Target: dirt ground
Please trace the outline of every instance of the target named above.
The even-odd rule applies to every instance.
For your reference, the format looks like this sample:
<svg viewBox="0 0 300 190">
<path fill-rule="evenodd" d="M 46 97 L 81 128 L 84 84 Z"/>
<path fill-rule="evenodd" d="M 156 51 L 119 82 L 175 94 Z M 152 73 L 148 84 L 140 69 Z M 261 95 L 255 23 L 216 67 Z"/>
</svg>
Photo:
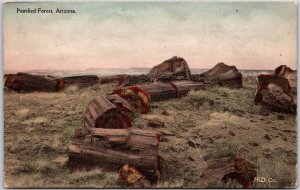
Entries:
<svg viewBox="0 0 300 190">
<path fill-rule="evenodd" d="M 272 188 L 295 187 L 296 183 L 296 167 L 297 157 L 296 150 L 297 136 L 295 115 L 270 111 L 259 106 L 255 106 L 253 102 L 256 89 L 255 78 L 244 78 L 242 89 L 232 89 L 221 87 L 214 87 L 199 91 L 191 91 L 185 98 L 153 103 L 151 113 L 144 115 L 137 115 L 132 127 L 147 128 L 147 119 L 157 118 L 165 122 L 165 128 L 171 131 L 174 135 L 162 137 L 159 149 L 162 167 L 161 180 L 152 186 L 156 188 L 163 187 L 207 188 L 214 187 L 242 187 L 233 181 L 226 184 L 220 182 L 204 180 L 200 178 L 206 164 L 206 160 L 214 159 L 229 156 L 237 156 L 244 157 L 258 167 L 258 177 L 272 178 L 274 182 L 255 182 L 252 187 L 261 188 L 265 187 Z M 89 171 L 71 171 L 66 168 L 68 148 L 75 129 L 83 126 L 83 114 L 89 101 L 98 95 L 110 93 L 114 89 L 114 84 L 102 85 L 98 84 L 91 87 L 79 89 L 75 86 L 71 86 L 63 92 L 57 93 L 17 93 L 4 90 L 4 150 L 5 186 L 11 188 L 35 188 L 42 187 L 46 188 L 71 187 L 118 187 L 122 186 L 118 179 L 118 172 L 106 172 L 100 169 Z"/>
</svg>

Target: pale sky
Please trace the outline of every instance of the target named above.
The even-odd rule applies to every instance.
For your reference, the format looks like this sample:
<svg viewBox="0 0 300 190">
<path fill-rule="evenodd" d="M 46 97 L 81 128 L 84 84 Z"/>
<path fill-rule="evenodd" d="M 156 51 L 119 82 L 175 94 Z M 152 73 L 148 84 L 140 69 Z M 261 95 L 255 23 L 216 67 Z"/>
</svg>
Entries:
<svg viewBox="0 0 300 190">
<path fill-rule="evenodd" d="M 175 55 L 182 57 L 186 60 L 191 68 L 210 68 L 219 62 L 223 62 L 229 65 L 235 65 L 239 69 L 274 69 L 278 66 L 284 64 L 296 70 L 297 44 L 296 26 L 297 22 L 297 8 L 295 2 L 87 2 L 59 3 L 55 2 L 45 3 L 34 2 L 36 3 L 4 3 L 4 70 L 12 70 L 23 71 L 35 69 L 79 70 L 89 68 L 116 68 L 139 67 L 152 67 Z M 75 14 L 17 14 L 17 8 L 24 9 L 30 8 L 34 9 L 39 7 L 45 9 L 51 9 L 55 12 L 56 8 L 73 9 L 78 13 Z"/>
</svg>

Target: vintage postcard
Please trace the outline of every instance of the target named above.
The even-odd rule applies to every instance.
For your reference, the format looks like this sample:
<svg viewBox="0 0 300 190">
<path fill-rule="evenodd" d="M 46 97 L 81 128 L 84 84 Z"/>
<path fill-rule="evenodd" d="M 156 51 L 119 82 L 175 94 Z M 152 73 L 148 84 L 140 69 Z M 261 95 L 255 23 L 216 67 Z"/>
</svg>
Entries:
<svg viewBox="0 0 300 190">
<path fill-rule="evenodd" d="M 4 186 L 10 188 L 294 188 L 297 184 L 297 121 L 297 1 L 175 1 L 133 1 L 53 2 L 3 2 L 4 111 Z"/>
</svg>

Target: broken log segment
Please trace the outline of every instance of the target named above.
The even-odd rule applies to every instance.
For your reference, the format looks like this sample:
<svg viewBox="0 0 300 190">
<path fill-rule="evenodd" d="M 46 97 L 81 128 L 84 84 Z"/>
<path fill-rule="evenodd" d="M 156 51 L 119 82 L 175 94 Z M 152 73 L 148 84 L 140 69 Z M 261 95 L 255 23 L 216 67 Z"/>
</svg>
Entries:
<svg viewBox="0 0 300 190">
<path fill-rule="evenodd" d="M 58 90 L 56 81 L 49 78 L 45 76 L 33 75 L 25 73 L 18 73 L 16 74 L 6 74 L 4 78 L 5 83 L 5 87 L 6 87 L 11 90 L 19 92 L 55 92 Z"/>
<path fill-rule="evenodd" d="M 147 188 L 151 187 L 151 186 L 150 182 L 146 179 L 145 178 L 134 166 L 130 166 L 127 164 L 126 164 L 119 170 L 119 174 L 120 178 L 121 179 L 127 183 L 127 185 L 128 185 L 134 188 Z"/>
<path fill-rule="evenodd" d="M 187 95 L 190 90 L 197 90 L 204 89 L 205 87 L 203 82 L 198 82 L 182 80 L 183 81 L 173 81 L 169 83 L 176 89 L 176 97 L 179 98 L 183 96 Z"/>
<path fill-rule="evenodd" d="M 103 95 L 95 97 L 88 105 L 84 114 L 84 126 L 88 132 L 92 128 L 127 128 L 131 126 L 133 113 L 129 104 L 122 98 L 115 94 L 116 95 L 111 95 L 105 96 Z"/>
<path fill-rule="evenodd" d="M 245 188 L 249 188 L 252 183 L 257 175 L 256 166 L 251 163 L 243 158 L 238 158 L 226 157 L 221 159 L 211 160 L 207 161 L 207 166 L 203 173 L 202 172 L 201 178 L 211 180 L 216 180 L 221 181 L 225 183 L 230 179 L 236 180 L 238 182 Z"/>
<path fill-rule="evenodd" d="M 148 113 L 150 110 L 150 101 L 152 102 L 173 99 L 184 96 L 191 90 L 198 90 L 204 88 L 204 83 L 200 82 L 188 81 L 173 81 L 169 83 L 155 83 L 133 86 L 123 88 L 119 88 L 114 91 L 115 94 L 117 94 L 128 101 L 134 111 L 138 113 Z"/>
<path fill-rule="evenodd" d="M 148 94 L 139 87 L 137 86 L 132 86 L 128 87 L 115 89 L 113 93 L 117 94 L 124 99 L 130 104 L 131 108 L 134 112 L 144 114 L 149 112 L 150 110 L 150 98 Z"/>
<path fill-rule="evenodd" d="M 72 145 L 69 148 L 69 160 L 68 167 L 73 168 L 85 168 L 87 169 L 95 167 L 100 167 L 108 169 L 119 170 L 123 165 L 128 164 L 136 167 L 146 178 L 152 182 L 156 182 L 158 180 L 157 171 L 160 171 L 160 158 L 158 154 L 158 149 L 160 137 L 158 133 L 152 130 L 134 129 L 135 128 L 125 129 L 114 129 L 92 128 L 90 134 L 83 139 L 78 136 L 74 138 Z"/>
</svg>

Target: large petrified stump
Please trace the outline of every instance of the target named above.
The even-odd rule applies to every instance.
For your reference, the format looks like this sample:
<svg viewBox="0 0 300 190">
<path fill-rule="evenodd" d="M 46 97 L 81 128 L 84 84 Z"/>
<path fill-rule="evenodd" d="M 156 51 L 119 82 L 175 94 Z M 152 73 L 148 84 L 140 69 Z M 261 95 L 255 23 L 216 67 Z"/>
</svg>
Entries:
<svg viewBox="0 0 300 190">
<path fill-rule="evenodd" d="M 158 65 L 155 66 L 150 70 L 148 75 L 152 81 L 159 81 L 168 82 L 174 80 L 190 80 L 191 76 L 191 73 L 189 67 L 187 63 L 184 59 L 180 57 L 175 56 L 171 58 Z"/>
<path fill-rule="evenodd" d="M 155 83 L 140 85 L 133 86 L 122 88 L 116 89 L 114 92 L 123 98 L 128 101 L 134 111 L 138 113 L 148 113 L 150 110 L 150 102 L 160 101 L 165 100 L 177 98 L 185 95 L 191 90 L 198 90 L 204 88 L 204 84 L 200 82 L 186 81 L 173 81 L 169 83 Z"/>
<path fill-rule="evenodd" d="M 221 181 L 225 183 L 230 179 L 236 180 L 238 182 L 243 185 L 244 188 L 249 188 L 252 183 L 257 175 L 256 166 L 246 160 L 242 158 L 237 158 L 225 157 L 225 158 L 207 161 L 207 166 L 203 173 L 202 172 L 201 178 L 214 181 L 216 180 Z"/>
<path fill-rule="evenodd" d="M 26 73 L 18 73 L 16 74 L 8 74 L 4 76 L 5 85 L 8 89 L 13 90 L 19 92 L 36 92 L 34 91 L 41 92 L 54 92 L 58 90 L 56 81 L 47 77 L 35 75 L 31 75 Z"/>
<path fill-rule="evenodd" d="M 297 102 L 296 87 L 294 87 L 294 91 L 290 84 L 290 82 L 285 78 L 280 76 L 270 75 L 258 75 L 257 80 L 258 88 L 255 97 L 255 104 L 261 104 L 272 110 L 277 111 L 296 113 L 297 107 Z"/>
<path fill-rule="evenodd" d="M 127 128 L 131 126 L 132 118 L 133 113 L 129 104 L 122 98 L 115 94 L 116 95 L 111 95 L 105 96 L 103 95 L 95 97 L 88 105 L 84 114 L 84 126 L 88 131 L 94 128 Z"/>
<path fill-rule="evenodd" d="M 197 81 L 202 81 L 207 84 L 215 84 L 223 86 L 238 88 L 242 87 L 242 75 L 235 66 L 229 66 L 221 62 L 216 65 L 211 69 L 203 73 L 195 75 L 192 76 L 192 80 Z"/>
<path fill-rule="evenodd" d="M 149 180 L 152 182 L 156 182 L 159 178 L 160 166 L 160 158 L 158 154 L 158 149 L 160 137 L 158 133 L 152 130 L 136 129 L 132 128 L 128 129 L 114 129 L 92 128 L 88 134 L 85 133 L 85 129 L 78 130 L 69 149 L 69 158 L 68 167 L 79 169 L 83 168 L 87 169 L 95 167 L 99 167 L 108 169 L 117 170 L 116 171 L 126 164 L 134 166 Z"/>
</svg>

